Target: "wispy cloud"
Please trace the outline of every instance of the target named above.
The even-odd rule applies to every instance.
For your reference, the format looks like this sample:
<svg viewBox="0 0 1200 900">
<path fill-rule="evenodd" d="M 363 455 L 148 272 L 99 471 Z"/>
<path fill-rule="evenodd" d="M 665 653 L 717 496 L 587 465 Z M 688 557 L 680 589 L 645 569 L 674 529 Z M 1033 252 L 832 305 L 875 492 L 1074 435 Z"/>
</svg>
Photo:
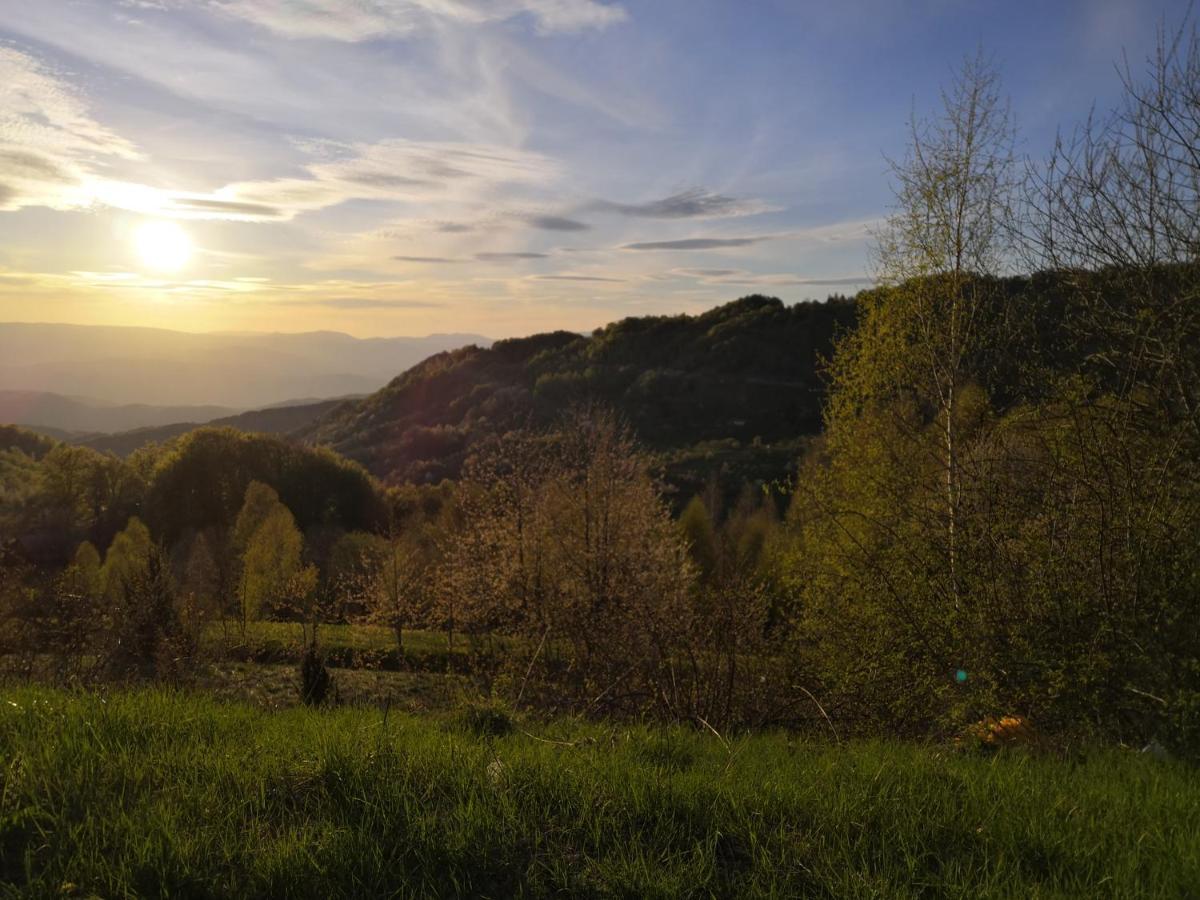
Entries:
<svg viewBox="0 0 1200 900">
<path fill-rule="evenodd" d="M 288 221 L 303 213 L 329 208 L 351 200 L 374 200 L 414 203 L 476 201 L 515 185 L 550 183 L 560 177 L 560 165 L 547 157 L 533 152 L 488 145 L 391 139 L 373 143 L 344 144 L 326 141 L 306 145 L 307 150 L 321 158 L 304 166 L 305 175 L 228 184 L 210 193 L 176 192 L 135 183 L 78 177 L 74 205 L 98 204 L 142 213 L 183 218 L 246 221 Z M 569 220 L 545 217 L 541 227 L 568 231 Z M 18 160 L 27 168 L 47 168 L 55 162 L 38 157 Z M 467 230 L 446 222 L 438 228 L 445 232 Z"/>
<path fill-rule="evenodd" d="M 581 221 L 563 216 L 538 214 L 530 214 L 518 213 L 513 216 L 531 227 L 541 230 L 561 232 L 576 232 L 590 230 L 591 226 Z"/>
<path fill-rule="evenodd" d="M 87 204 L 82 189 L 91 174 L 95 159 L 137 160 L 142 156 L 134 144 L 93 119 L 83 98 L 60 75 L 27 53 L 0 45 L 0 181 L 0 209 L 16 209 L 24 206 L 41 205 L 64 209 Z"/>
<path fill-rule="evenodd" d="M 525 16 L 531 17 L 537 32 L 547 34 L 603 28 L 625 20 L 628 16 L 623 7 L 594 0 L 213 0 L 213 7 L 225 14 L 248 21 L 289 38 L 337 40 L 351 42 L 406 35 L 429 23 L 443 19 L 473 26 Z"/>
<path fill-rule="evenodd" d="M 509 261 L 542 259 L 549 258 L 549 254 L 537 252 L 481 252 L 475 254 L 475 259 L 481 261 Z"/>
<path fill-rule="evenodd" d="M 712 219 L 754 215 L 779 209 L 761 201 L 731 197 L 700 188 L 694 188 L 663 198 L 641 203 L 623 203 L 607 200 L 599 200 L 590 205 L 595 209 L 613 212 L 630 217 L 656 219 Z"/>
<path fill-rule="evenodd" d="M 328 207 L 354 198 L 417 202 L 448 198 L 471 199 L 484 196 L 504 185 L 551 182 L 561 174 L 559 164 L 542 154 L 505 147 L 466 143 L 428 142 L 392 139 L 369 144 L 342 144 L 326 142 L 314 147 L 331 159 L 306 165 L 306 176 L 230 184 L 220 190 L 214 199 L 256 204 L 282 211 L 286 219 L 300 212 Z"/>
<path fill-rule="evenodd" d="M 613 277 L 566 274 L 553 274 L 551 275 L 538 275 L 530 276 L 530 280 L 554 282 L 554 281 L 575 282 L 593 282 L 616 283 L 625 283 L 626 279 Z"/>
<path fill-rule="evenodd" d="M 638 242 L 622 245 L 620 249 L 636 251 L 695 251 L 744 247 L 773 239 L 769 234 L 759 236 L 722 238 L 692 238 L 673 240 Z"/>
</svg>

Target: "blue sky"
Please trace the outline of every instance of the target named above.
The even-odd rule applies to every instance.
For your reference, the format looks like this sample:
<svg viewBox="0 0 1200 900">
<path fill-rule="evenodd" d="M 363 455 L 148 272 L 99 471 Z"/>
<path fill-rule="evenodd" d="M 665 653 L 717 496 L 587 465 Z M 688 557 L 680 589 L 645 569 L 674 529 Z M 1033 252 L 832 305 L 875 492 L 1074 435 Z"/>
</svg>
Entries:
<svg viewBox="0 0 1200 900">
<path fill-rule="evenodd" d="M 1113 66 L 1125 52 L 1136 67 L 1152 49 L 1159 22 L 1179 23 L 1186 0 L 1088 0 L 1052 2 L 672 0 L 0 0 L 0 320 L 136 323 L 188 329 L 340 330 L 365 336 L 468 330 L 499 337 L 555 328 L 583 330 L 629 314 L 694 312 L 754 291 L 797 300 L 853 291 L 869 280 L 869 230 L 889 209 L 885 155 L 902 155 L 908 115 L 930 110 L 957 62 L 979 49 L 996 59 L 1026 153 L 1044 156 L 1057 129 L 1114 104 L 1120 86 Z"/>
</svg>

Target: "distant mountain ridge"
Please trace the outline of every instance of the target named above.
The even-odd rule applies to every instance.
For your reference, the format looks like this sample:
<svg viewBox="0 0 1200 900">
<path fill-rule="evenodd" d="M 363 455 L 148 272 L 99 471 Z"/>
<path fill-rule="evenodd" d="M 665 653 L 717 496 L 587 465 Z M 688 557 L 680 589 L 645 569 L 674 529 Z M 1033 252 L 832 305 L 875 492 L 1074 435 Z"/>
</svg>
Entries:
<svg viewBox="0 0 1200 900">
<path fill-rule="evenodd" d="M 158 406 L 146 404 L 113 404 L 86 397 L 72 397 L 46 392 L 0 390 L 0 423 L 21 425 L 30 428 L 44 428 L 51 431 L 79 435 L 100 432 L 118 432 L 138 428 L 159 426 L 183 420 L 201 423 L 236 414 L 241 410 L 220 406 Z"/>
<path fill-rule="evenodd" d="M 472 334 L 436 334 L 420 337 L 359 338 L 336 332 L 278 333 L 234 332 L 195 333 L 133 326 L 102 326 L 0 322 L 0 390 L 83 396 L 110 403 L 164 406 L 220 406 L 215 418 L 242 410 L 259 409 L 298 397 L 326 398 L 373 392 L 394 376 L 431 355 L 470 344 L 489 346 L 490 339 Z M 159 419 L 142 425 L 169 424 Z M 177 415 L 172 421 L 198 418 Z M 122 426 L 99 429 L 117 432 Z"/>
</svg>

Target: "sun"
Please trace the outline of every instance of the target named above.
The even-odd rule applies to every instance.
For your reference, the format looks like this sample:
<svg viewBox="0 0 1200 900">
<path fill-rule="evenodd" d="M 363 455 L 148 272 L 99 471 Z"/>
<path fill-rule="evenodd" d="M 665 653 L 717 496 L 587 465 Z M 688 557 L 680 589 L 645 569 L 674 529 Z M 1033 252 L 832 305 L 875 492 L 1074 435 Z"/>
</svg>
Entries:
<svg viewBox="0 0 1200 900">
<path fill-rule="evenodd" d="M 145 267 L 164 272 L 176 272 L 186 265 L 192 254 L 192 243 L 185 230 L 173 221 L 154 220 L 143 223 L 134 232 L 133 240 L 135 248 Z"/>
</svg>

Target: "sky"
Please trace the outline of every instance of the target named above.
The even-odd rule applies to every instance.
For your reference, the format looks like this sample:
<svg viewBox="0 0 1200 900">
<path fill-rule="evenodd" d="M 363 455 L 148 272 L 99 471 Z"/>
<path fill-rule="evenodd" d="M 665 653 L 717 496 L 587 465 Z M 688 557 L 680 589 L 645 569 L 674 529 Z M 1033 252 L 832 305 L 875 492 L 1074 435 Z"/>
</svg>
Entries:
<svg viewBox="0 0 1200 900">
<path fill-rule="evenodd" d="M 871 280 L 870 236 L 891 203 L 886 160 L 904 153 L 907 119 L 931 110 L 958 63 L 981 50 L 997 65 L 1019 129 L 1021 153 L 1044 157 L 1056 132 L 1116 103 L 1120 85 L 1115 66 L 1124 53 L 1136 70 L 1153 47 L 1158 26 L 1183 20 L 1187 0 L 494 0 L 0 0 L 0 320 L 142 325 L 190 330 L 342 331 L 361 336 L 470 332 L 497 338 L 560 328 L 585 331 L 624 316 L 697 312 L 750 293 L 769 293 L 790 302 L 855 292 Z"/>
</svg>

